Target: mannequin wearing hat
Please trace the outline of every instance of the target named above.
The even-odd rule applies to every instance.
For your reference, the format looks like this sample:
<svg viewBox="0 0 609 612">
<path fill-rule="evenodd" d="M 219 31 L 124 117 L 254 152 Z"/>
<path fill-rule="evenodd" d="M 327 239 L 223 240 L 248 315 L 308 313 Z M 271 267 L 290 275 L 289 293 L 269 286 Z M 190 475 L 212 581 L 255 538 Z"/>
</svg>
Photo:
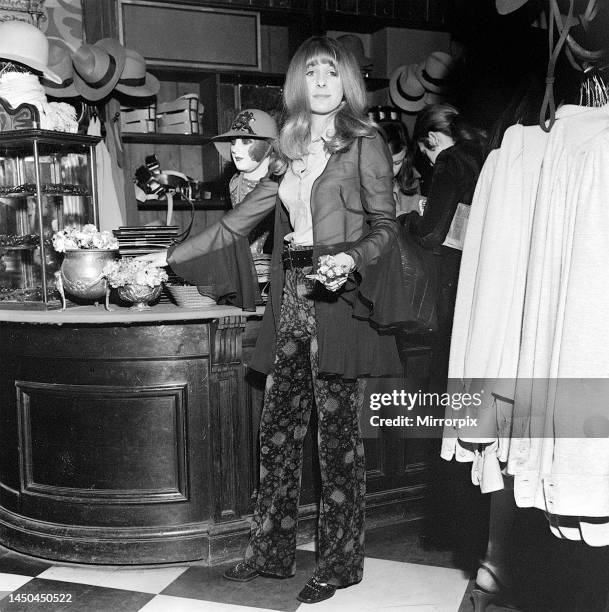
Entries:
<svg viewBox="0 0 609 612">
<path fill-rule="evenodd" d="M 278 134 L 276 122 L 269 114 L 257 109 L 247 109 L 238 113 L 227 132 L 214 138 L 214 143 L 218 151 L 225 160 L 233 162 L 238 172 L 233 175 L 229 183 L 229 189 L 231 204 L 234 208 L 240 204 L 248 193 L 254 189 L 261 179 L 269 174 L 269 167 L 273 166 L 277 157 L 276 141 Z M 272 229 L 272 215 L 268 215 L 248 236 L 252 253 L 261 254 Z"/>
</svg>

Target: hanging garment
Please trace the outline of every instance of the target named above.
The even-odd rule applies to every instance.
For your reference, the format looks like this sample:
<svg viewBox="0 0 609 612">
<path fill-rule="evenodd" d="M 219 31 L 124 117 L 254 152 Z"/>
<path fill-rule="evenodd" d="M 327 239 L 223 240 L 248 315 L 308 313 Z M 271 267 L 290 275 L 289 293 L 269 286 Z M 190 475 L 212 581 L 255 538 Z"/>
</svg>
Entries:
<svg viewBox="0 0 609 612">
<path fill-rule="evenodd" d="M 487 443 L 498 442 L 477 461 L 506 461 L 509 444 L 514 380 L 516 376 L 520 346 L 520 337 L 531 228 L 535 199 L 547 134 L 536 126 L 526 127 L 517 124 L 506 131 L 501 148 L 488 156 L 479 178 L 473 200 L 461 263 L 450 351 L 449 378 L 453 387 L 449 391 L 483 392 L 485 403 L 476 413 L 480 425 L 473 431 L 447 431 L 442 444 L 441 456 L 448 460 L 455 456 L 458 461 L 473 461 L 476 455 L 465 445 L 460 445 L 458 440 Z M 480 468 L 481 475 L 492 471 Z M 488 485 L 482 484 L 483 489 L 488 490 Z M 471 379 L 476 380 L 474 390 Z"/>
<path fill-rule="evenodd" d="M 106 230 L 110 231 L 126 224 L 125 208 L 123 200 L 119 198 L 119 194 L 123 194 L 122 186 L 115 185 L 115 174 L 112 169 L 116 162 L 112 160 L 108 148 L 103 140 L 97 144 L 95 149 L 98 192 L 99 214 L 99 220 L 100 230 Z M 101 136 L 101 124 L 98 118 L 91 118 L 88 129 L 88 135 Z"/>
<path fill-rule="evenodd" d="M 606 289 L 606 272 L 609 268 L 609 209 L 605 203 L 609 187 L 609 108 L 564 107 L 558 110 L 557 121 L 549 136 L 536 127 L 513 126 L 506 133 L 501 149 L 490 156 L 478 184 L 463 256 L 451 351 L 450 374 L 462 391 L 474 383 L 487 392 L 485 405 L 477 411 L 486 429 L 446 431 L 441 456 L 474 463 L 478 481 L 497 470 L 484 468 L 484 462 L 507 461 L 507 473 L 514 475 L 514 496 L 519 507 L 538 507 L 547 513 L 553 533 L 560 537 L 583 540 L 592 545 L 609 545 L 609 423 L 603 379 L 609 379 L 609 299 Z M 490 443 L 481 457 L 468 449 L 467 441 Z"/>
<path fill-rule="evenodd" d="M 598 108 L 567 106 L 560 108 L 545 151 L 533 223 L 524 308 L 514 412 L 515 437 L 509 453 L 508 471 L 515 476 L 515 497 L 518 505 L 541 508 L 551 515 L 551 529 L 557 535 L 571 539 L 582 539 L 592 545 L 609 545 L 609 408 L 607 404 L 609 371 L 609 294 L 607 290 L 607 271 L 609 267 L 609 208 L 606 203 L 609 189 L 609 105 Z"/>
</svg>

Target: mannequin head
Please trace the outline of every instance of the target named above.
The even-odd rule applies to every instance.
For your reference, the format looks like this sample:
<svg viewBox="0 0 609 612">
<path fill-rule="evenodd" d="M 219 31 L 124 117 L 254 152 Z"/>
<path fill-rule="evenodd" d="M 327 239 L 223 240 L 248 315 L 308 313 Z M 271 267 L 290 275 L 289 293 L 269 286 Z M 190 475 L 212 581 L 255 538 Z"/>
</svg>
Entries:
<svg viewBox="0 0 609 612">
<path fill-rule="evenodd" d="M 248 175 L 256 172 L 261 166 L 265 166 L 264 175 L 268 169 L 268 160 L 270 152 L 272 148 L 272 144 L 265 139 L 239 138 L 235 138 L 230 140 L 230 151 L 232 160 L 238 171 Z"/>
<path fill-rule="evenodd" d="M 267 113 L 257 109 L 245 109 L 237 114 L 229 130 L 213 139 L 216 148 L 223 158 L 234 163 L 238 171 L 244 174 L 247 179 L 258 180 L 267 174 L 270 161 L 275 156 L 278 132 L 275 120 Z"/>
</svg>

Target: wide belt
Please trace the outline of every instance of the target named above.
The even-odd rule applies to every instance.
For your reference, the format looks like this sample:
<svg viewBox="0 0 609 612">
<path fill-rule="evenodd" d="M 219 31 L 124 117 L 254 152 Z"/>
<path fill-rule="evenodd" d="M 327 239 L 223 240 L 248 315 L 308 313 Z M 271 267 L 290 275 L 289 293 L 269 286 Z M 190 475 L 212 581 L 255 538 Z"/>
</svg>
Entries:
<svg viewBox="0 0 609 612">
<path fill-rule="evenodd" d="M 290 270 L 298 268 L 309 267 L 313 266 L 313 249 L 294 249 L 288 248 L 283 250 L 282 257 L 283 266 L 284 270 Z"/>
</svg>

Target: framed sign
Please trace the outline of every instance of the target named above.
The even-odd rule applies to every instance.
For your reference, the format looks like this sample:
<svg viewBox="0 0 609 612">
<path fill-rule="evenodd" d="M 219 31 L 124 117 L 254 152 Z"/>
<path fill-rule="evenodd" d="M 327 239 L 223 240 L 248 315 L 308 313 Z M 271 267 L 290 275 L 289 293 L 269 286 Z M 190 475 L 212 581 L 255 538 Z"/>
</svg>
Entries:
<svg viewBox="0 0 609 612">
<path fill-rule="evenodd" d="M 159 2 L 152 0 L 119 0 L 119 26 L 121 42 L 125 47 L 135 49 L 144 56 L 150 65 L 159 67 L 200 68 L 259 71 L 261 67 L 260 38 L 260 16 L 258 12 L 206 7 L 178 2 Z"/>
<path fill-rule="evenodd" d="M 39 113 L 37 108 L 32 105 L 24 103 L 13 109 L 5 99 L 0 98 L 0 132 L 28 129 L 36 129 L 40 126 L 39 119 Z"/>
</svg>

